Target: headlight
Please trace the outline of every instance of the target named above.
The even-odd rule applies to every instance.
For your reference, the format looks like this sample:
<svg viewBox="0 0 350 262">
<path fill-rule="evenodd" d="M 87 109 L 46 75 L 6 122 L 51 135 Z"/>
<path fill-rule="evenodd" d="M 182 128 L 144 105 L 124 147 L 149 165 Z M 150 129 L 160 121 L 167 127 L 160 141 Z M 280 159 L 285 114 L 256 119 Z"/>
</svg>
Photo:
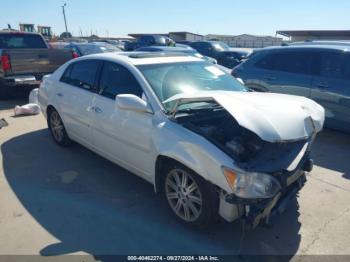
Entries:
<svg viewBox="0 0 350 262">
<path fill-rule="evenodd" d="M 234 170 L 226 167 L 222 167 L 222 170 L 230 187 L 235 195 L 241 198 L 251 199 L 258 198 L 268 198 L 272 197 L 279 191 L 281 187 L 278 181 L 273 177 L 269 175 L 261 173 L 254 173 L 246 172 L 242 170 Z"/>
</svg>

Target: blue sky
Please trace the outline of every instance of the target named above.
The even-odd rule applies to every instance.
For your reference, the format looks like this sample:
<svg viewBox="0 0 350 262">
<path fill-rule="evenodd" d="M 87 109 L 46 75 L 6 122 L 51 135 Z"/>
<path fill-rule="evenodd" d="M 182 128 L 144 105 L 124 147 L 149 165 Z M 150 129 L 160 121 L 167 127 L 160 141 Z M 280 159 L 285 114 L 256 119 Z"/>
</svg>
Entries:
<svg viewBox="0 0 350 262">
<path fill-rule="evenodd" d="M 63 3 L 67 2 L 67 12 L 68 29 L 75 34 L 80 34 L 80 27 L 84 35 L 97 32 L 100 35 L 124 35 L 130 33 L 160 33 L 172 31 L 189 31 L 202 34 L 212 33 L 217 34 L 240 34 L 244 33 L 262 35 L 274 35 L 276 30 L 309 29 L 350 29 L 350 21 L 349 17 L 350 1 L 346 0 L 294 0 L 290 1 L 272 0 L 131 0 L 3 0 L 1 4 L 0 28 L 5 28 L 9 22 L 13 28 L 17 28 L 20 22 L 52 26 L 54 33 L 58 34 L 64 31 L 64 25 L 61 7 Z"/>
</svg>

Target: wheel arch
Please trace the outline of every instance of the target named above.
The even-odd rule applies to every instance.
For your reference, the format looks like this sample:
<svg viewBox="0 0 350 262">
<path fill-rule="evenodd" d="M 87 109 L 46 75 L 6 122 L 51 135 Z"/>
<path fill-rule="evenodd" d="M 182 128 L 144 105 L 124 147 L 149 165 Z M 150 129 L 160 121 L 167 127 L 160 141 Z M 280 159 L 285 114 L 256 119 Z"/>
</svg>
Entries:
<svg viewBox="0 0 350 262">
<path fill-rule="evenodd" d="M 170 157 L 163 155 L 158 155 L 156 159 L 155 165 L 155 169 L 154 188 L 155 192 L 157 193 L 161 192 L 161 188 L 162 176 L 163 176 L 162 172 L 165 166 L 166 166 L 172 163 L 178 163 L 185 166 L 184 164 Z"/>
<path fill-rule="evenodd" d="M 171 164 L 177 164 L 182 166 L 188 169 L 206 181 L 210 184 L 215 185 L 205 174 L 200 174 L 203 172 L 198 172 L 201 170 L 196 170 L 195 168 L 191 167 L 183 161 L 180 160 L 166 155 L 161 154 L 157 156 L 155 163 L 154 185 L 155 194 L 156 193 L 160 193 L 161 191 L 162 179 L 164 175 L 162 171 L 163 171 L 165 167 Z"/>
<path fill-rule="evenodd" d="M 50 105 L 47 106 L 46 111 L 47 116 L 50 115 L 48 114 L 54 110 L 56 110 L 57 112 L 57 110 L 54 106 L 50 104 Z"/>
</svg>

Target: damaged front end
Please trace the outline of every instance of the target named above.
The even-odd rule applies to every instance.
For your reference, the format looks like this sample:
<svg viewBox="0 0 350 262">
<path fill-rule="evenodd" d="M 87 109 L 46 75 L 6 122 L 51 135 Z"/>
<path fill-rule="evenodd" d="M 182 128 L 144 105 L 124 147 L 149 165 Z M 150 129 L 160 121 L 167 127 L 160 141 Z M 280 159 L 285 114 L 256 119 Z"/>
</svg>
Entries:
<svg viewBox="0 0 350 262">
<path fill-rule="evenodd" d="M 210 107 L 200 107 L 196 110 L 190 109 L 176 111 L 173 115 L 175 121 L 191 131 L 201 135 L 232 158 L 234 167 L 222 167 L 223 173 L 233 192 L 220 191 L 220 201 L 219 214 L 226 220 L 230 222 L 242 217 L 253 227 L 257 226 L 261 221 L 268 221 L 271 215 L 283 211 L 289 199 L 293 198 L 303 186 L 306 180 L 305 172 L 311 172 L 313 164 L 310 154 L 310 147 L 318 130 L 314 127 L 312 132 L 307 136 L 278 139 L 267 141 L 263 139 L 254 131 L 242 126 L 232 114 L 232 110 L 228 110 L 219 103 L 210 101 Z M 307 125 L 313 126 L 312 117 L 307 117 L 302 120 Z M 290 128 L 294 128 L 292 122 Z"/>
</svg>

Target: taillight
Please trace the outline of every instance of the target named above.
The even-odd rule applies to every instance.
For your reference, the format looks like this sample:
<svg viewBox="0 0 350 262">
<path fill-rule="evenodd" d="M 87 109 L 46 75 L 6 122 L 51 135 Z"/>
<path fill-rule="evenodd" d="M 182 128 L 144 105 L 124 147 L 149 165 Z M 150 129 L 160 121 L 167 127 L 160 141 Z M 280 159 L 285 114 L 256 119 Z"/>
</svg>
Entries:
<svg viewBox="0 0 350 262">
<path fill-rule="evenodd" d="M 1 56 L 1 59 L 2 67 L 5 72 L 11 70 L 11 66 L 10 59 L 9 55 L 5 54 Z"/>
<path fill-rule="evenodd" d="M 75 52 L 73 50 L 72 55 L 73 60 L 74 59 L 79 57 L 79 55 Z"/>
</svg>

